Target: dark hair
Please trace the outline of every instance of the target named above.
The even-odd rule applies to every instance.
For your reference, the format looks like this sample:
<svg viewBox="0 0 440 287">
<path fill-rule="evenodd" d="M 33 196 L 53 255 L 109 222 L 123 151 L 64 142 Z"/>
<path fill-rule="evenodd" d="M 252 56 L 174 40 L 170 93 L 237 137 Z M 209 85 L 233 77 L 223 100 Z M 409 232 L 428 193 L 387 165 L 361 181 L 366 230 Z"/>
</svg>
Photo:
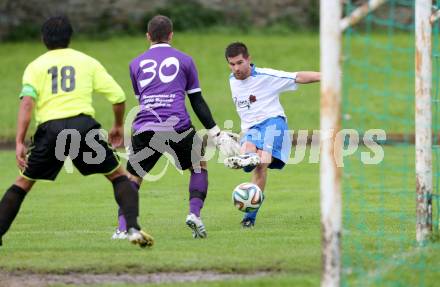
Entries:
<svg viewBox="0 0 440 287">
<path fill-rule="evenodd" d="M 155 42 L 168 42 L 168 39 L 169 35 L 173 30 L 173 24 L 170 18 L 167 17 L 162 15 L 155 15 L 148 23 L 148 32 L 152 41 Z"/>
<path fill-rule="evenodd" d="M 228 45 L 225 51 L 225 56 L 226 60 L 231 57 L 235 57 L 241 54 L 244 58 L 248 58 L 249 57 L 249 53 L 247 48 L 245 44 L 240 42 L 235 42 Z"/>
<path fill-rule="evenodd" d="M 42 26 L 41 31 L 43 41 L 47 48 L 50 50 L 61 48 L 67 48 L 69 45 L 71 37 L 73 34 L 73 29 L 69 20 L 66 16 L 55 16 L 50 18 L 46 20 Z"/>
</svg>

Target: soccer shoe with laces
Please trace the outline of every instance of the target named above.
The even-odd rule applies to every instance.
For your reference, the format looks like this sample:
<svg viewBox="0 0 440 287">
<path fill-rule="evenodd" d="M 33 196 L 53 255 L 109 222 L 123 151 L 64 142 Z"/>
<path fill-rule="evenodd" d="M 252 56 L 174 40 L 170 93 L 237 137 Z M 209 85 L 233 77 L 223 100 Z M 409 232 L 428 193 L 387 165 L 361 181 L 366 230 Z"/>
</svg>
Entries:
<svg viewBox="0 0 440 287">
<path fill-rule="evenodd" d="M 234 169 L 238 169 L 246 167 L 251 167 L 256 166 L 260 164 L 260 160 L 259 156 L 255 153 L 247 153 L 245 154 L 239 155 L 226 158 L 224 161 L 224 165 L 229 168 Z"/>
<path fill-rule="evenodd" d="M 127 231 L 122 231 L 117 228 L 113 235 L 112 235 L 111 239 L 114 240 L 119 240 L 119 239 L 123 240 L 127 239 Z"/>
<path fill-rule="evenodd" d="M 192 231 L 193 238 L 205 238 L 207 237 L 207 233 L 204 225 L 201 219 L 194 214 L 192 213 L 188 215 L 185 222 L 186 224 Z"/>
<path fill-rule="evenodd" d="M 242 228 L 246 229 L 253 228 L 255 223 L 251 218 L 244 218 L 240 223 L 242 227 Z"/>
<path fill-rule="evenodd" d="M 153 246 L 154 242 L 154 239 L 150 235 L 143 231 L 134 228 L 130 228 L 127 236 L 128 240 L 133 244 L 138 245 L 142 248 L 149 247 Z"/>
</svg>

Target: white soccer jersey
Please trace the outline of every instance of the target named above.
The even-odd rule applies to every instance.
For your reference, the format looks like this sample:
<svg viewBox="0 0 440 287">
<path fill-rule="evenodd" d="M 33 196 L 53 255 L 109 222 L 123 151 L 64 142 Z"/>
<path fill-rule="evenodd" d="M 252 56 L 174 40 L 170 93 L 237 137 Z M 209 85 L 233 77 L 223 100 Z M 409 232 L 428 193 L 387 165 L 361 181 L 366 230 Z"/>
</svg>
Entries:
<svg viewBox="0 0 440 287">
<path fill-rule="evenodd" d="M 282 92 L 297 89 L 296 78 L 296 73 L 287 72 L 264 68 L 258 68 L 252 65 L 251 75 L 247 78 L 243 80 L 238 80 L 231 73 L 230 80 L 230 84 L 233 100 L 241 120 L 241 129 L 244 131 L 259 123 L 269 118 L 279 116 L 286 117 L 283 108 L 280 103 L 278 95 Z"/>
</svg>

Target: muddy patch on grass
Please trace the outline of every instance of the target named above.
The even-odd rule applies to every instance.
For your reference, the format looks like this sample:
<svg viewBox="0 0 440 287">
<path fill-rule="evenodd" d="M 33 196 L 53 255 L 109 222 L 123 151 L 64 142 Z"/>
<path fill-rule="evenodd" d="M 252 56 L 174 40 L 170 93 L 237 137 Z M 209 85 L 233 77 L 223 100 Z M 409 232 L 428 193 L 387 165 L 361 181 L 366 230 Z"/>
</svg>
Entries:
<svg viewBox="0 0 440 287">
<path fill-rule="evenodd" d="M 237 273 L 221 273 L 209 271 L 201 271 L 178 273 L 180 272 L 167 272 L 144 274 L 98 274 L 76 273 L 71 273 L 59 275 L 57 274 L 45 274 L 31 273 L 22 271 L 18 272 L 10 272 L 0 271 L 0 286 L 15 287 L 44 287 L 59 284 L 64 284 L 76 286 L 79 285 L 84 286 L 96 284 L 142 284 L 165 283 L 171 283 L 209 281 L 219 281 L 237 279 L 242 279 L 262 277 L 271 275 L 273 272 Z"/>
</svg>

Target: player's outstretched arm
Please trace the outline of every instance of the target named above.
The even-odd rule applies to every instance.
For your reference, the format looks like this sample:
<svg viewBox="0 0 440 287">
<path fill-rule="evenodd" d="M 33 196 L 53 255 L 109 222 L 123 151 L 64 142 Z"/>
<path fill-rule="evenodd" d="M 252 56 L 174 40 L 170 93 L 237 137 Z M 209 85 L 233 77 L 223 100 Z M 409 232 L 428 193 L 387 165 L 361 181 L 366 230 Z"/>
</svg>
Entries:
<svg viewBox="0 0 440 287">
<path fill-rule="evenodd" d="M 31 119 L 32 115 L 32 111 L 34 107 L 34 99 L 29 96 L 23 96 L 21 100 L 19 108 L 17 125 L 16 142 L 16 159 L 18 167 L 22 170 L 27 167 L 26 156 L 26 152 L 25 139 L 26 135 Z"/>
<path fill-rule="evenodd" d="M 318 82 L 320 81 L 321 76 L 320 72 L 310 71 L 301 71 L 297 73 L 295 81 L 297 83 L 304 84 Z"/>
</svg>

